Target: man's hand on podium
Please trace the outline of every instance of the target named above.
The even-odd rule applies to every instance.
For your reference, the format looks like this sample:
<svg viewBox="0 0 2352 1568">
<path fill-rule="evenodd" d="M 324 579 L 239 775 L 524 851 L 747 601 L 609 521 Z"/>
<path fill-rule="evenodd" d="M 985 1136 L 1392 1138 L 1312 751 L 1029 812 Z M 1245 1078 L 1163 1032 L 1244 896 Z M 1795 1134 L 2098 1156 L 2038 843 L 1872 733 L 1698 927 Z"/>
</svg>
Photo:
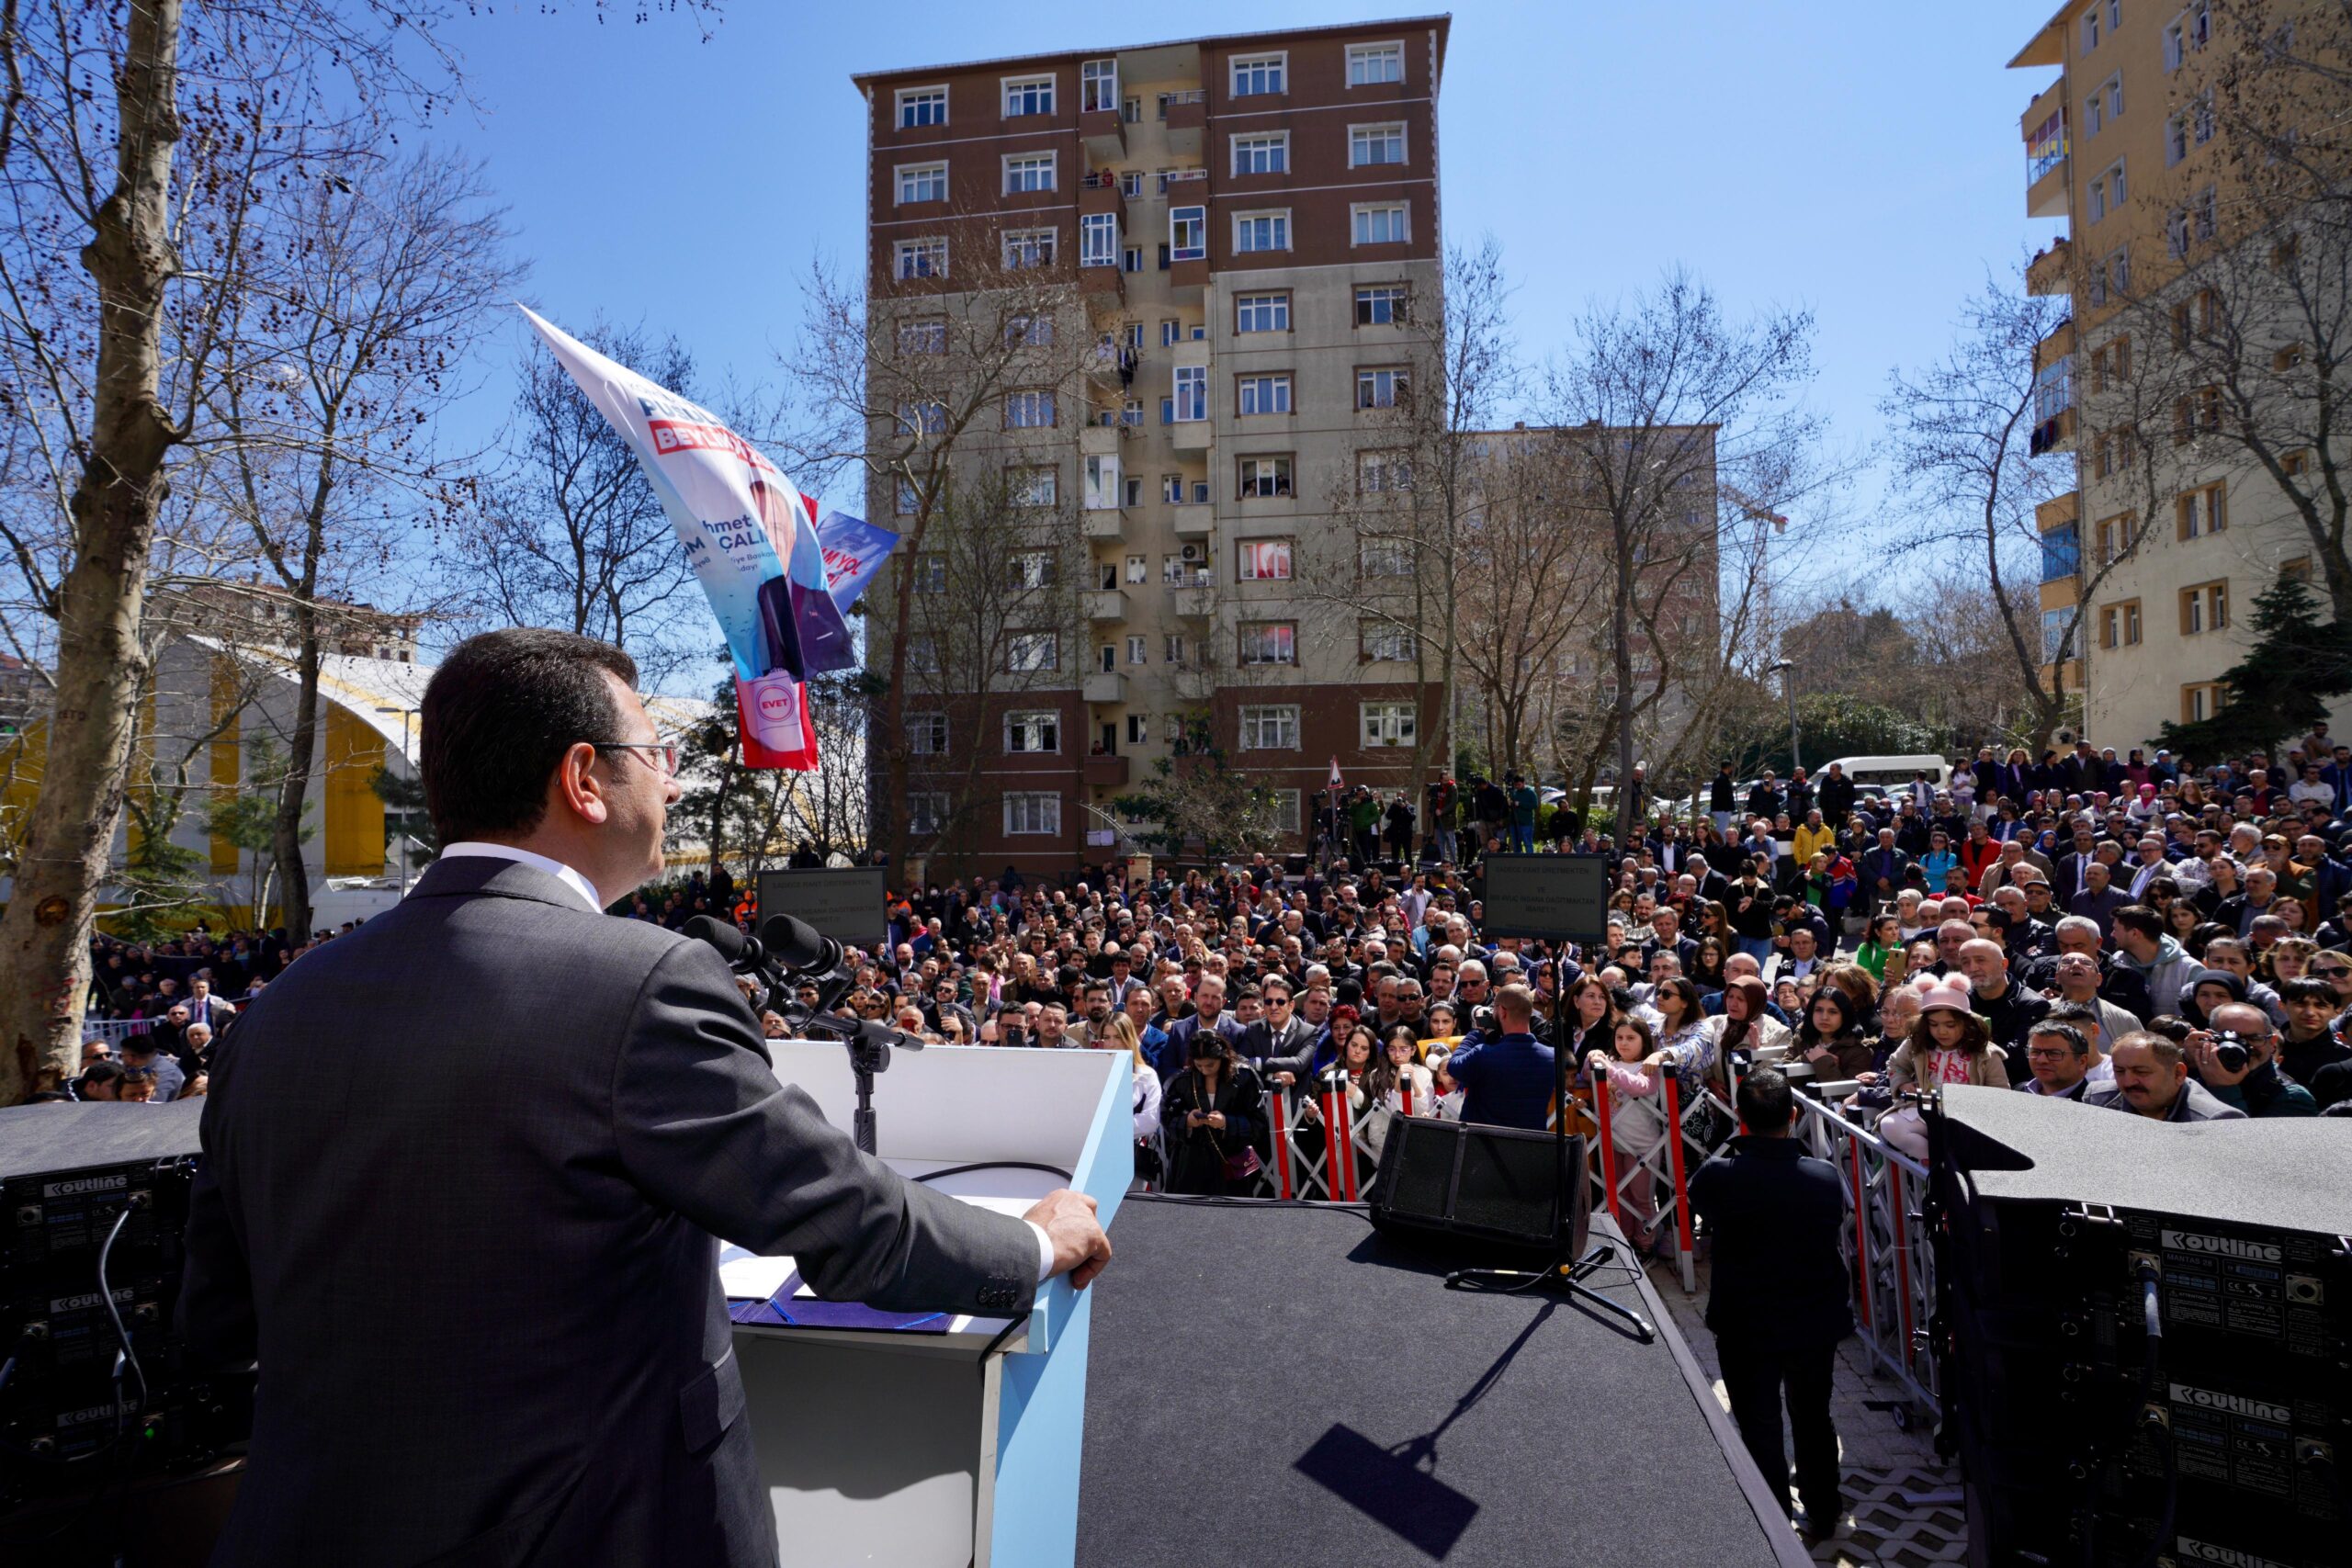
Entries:
<svg viewBox="0 0 2352 1568">
<path fill-rule="evenodd" d="M 1067 1188 L 1050 1192 L 1023 1216 L 1045 1232 L 1053 1248 L 1052 1275 L 1069 1273 L 1073 1287 L 1083 1291 L 1111 1260 L 1112 1250 L 1107 1235 L 1096 1219 L 1097 1202 L 1093 1197 Z"/>
</svg>

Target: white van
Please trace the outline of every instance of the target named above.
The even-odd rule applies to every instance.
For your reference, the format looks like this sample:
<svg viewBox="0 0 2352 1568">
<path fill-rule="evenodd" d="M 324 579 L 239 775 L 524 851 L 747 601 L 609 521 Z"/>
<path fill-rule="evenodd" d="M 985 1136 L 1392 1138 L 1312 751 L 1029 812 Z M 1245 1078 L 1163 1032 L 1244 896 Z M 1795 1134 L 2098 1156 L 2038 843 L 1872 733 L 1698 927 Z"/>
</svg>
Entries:
<svg viewBox="0 0 2352 1568">
<path fill-rule="evenodd" d="M 1841 766 L 1845 776 L 1859 785 L 1875 786 L 1891 794 L 1909 785 L 1916 774 L 1924 773 L 1930 783 L 1939 790 L 1949 785 L 1953 771 L 1951 759 L 1934 754 L 1887 756 L 1851 756 L 1837 759 L 1833 765 Z M 1811 772 L 1810 776 L 1816 785 L 1826 773 L 1826 766 Z"/>
</svg>

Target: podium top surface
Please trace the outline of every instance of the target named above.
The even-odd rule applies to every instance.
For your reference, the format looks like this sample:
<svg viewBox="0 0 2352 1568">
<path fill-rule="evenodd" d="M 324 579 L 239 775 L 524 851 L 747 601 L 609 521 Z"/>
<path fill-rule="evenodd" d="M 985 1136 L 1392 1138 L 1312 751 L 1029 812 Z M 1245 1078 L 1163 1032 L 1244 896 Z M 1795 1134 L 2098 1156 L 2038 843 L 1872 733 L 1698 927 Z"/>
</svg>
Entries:
<svg viewBox="0 0 2352 1568">
<path fill-rule="evenodd" d="M 940 1046 L 892 1053 L 888 1069 L 876 1076 L 873 1093 L 878 1157 L 911 1179 L 964 1166 L 978 1167 L 934 1182 L 945 1193 L 1017 1215 L 1048 1191 L 1066 1185 L 1096 1198 L 1100 1221 L 1109 1228 L 1133 1176 L 1132 1063 L 1119 1053 L 1096 1050 Z M 777 1078 L 807 1091 L 833 1125 L 849 1130 L 855 1107 L 854 1080 L 846 1046 L 832 1041 L 777 1040 L 768 1042 Z M 958 1317 L 943 1332 L 934 1321 L 901 1329 L 818 1327 L 784 1324 L 738 1325 L 741 1331 L 784 1335 L 814 1334 L 878 1343 L 960 1348 L 991 1341 L 1008 1319 Z M 1029 1318 L 1004 1346 L 1010 1351 L 1046 1352 L 1077 1297 L 1064 1278 L 1042 1286 Z"/>
</svg>

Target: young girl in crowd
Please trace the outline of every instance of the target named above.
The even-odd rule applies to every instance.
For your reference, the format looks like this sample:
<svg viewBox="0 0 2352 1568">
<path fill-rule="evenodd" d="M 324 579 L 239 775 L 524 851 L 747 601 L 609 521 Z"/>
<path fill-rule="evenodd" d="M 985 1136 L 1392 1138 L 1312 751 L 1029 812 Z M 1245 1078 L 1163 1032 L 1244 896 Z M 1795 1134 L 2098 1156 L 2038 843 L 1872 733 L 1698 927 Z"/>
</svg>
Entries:
<svg viewBox="0 0 2352 1568">
<path fill-rule="evenodd" d="M 1611 1033 L 1611 1051 L 1590 1050 L 1584 1064 L 1600 1092 L 1608 1097 L 1611 1142 L 1619 1156 L 1618 1179 L 1623 1203 L 1635 1224 L 1634 1245 L 1646 1251 L 1656 1239 L 1656 1215 L 1649 1168 L 1641 1163 L 1653 1154 L 1668 1136 L 1658 1066 L 1658 1043 L 1646 1024 L 1637 1018 L 1620 1019 Z"/>
</svg>

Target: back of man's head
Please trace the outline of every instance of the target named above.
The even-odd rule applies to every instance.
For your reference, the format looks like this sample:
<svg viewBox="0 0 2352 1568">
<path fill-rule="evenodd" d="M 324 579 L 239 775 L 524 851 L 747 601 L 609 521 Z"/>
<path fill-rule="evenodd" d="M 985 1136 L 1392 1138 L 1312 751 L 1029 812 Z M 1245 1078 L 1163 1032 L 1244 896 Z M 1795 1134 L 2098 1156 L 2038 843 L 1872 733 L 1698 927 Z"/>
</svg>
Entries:
<svg viewBox="0 0 2352 1568">
<path fill-rule="evenodd" d="M 617 740 L 619 718 L 606 673 L 635 687 L 639 672 L 628 654 L 594 638 L 546 628 L 511 627 L 475 636 L 459 644 L 429 681 L 421 705 L 420 768 L 430 814 L 441 843 L 512 838 L 531 833 L 542 819 L 550 776 L 571 745 Z"/>
<path fill-rule="evenodd" d="M 1533 993 L 1524 986 L 1515 984 L 1504 987 L 1496 993 L 1492 1003 L 1498 1019 L 1509 1032 L 1524 1032 L 1532 1023 L 1534 1005 Z"/>
<path fill-rule="evenodd" d="M 1792 1092 L 1785 1076 L 1776 1068 L 1766 1067 L 1754 1070 L 1740 1081 L 1736 1096 L 1736 1106 L 1740 1119 L 1747 1133 L 1776 1135 L 1786 1132 L 1795 1113 Z"/>
</svg>

